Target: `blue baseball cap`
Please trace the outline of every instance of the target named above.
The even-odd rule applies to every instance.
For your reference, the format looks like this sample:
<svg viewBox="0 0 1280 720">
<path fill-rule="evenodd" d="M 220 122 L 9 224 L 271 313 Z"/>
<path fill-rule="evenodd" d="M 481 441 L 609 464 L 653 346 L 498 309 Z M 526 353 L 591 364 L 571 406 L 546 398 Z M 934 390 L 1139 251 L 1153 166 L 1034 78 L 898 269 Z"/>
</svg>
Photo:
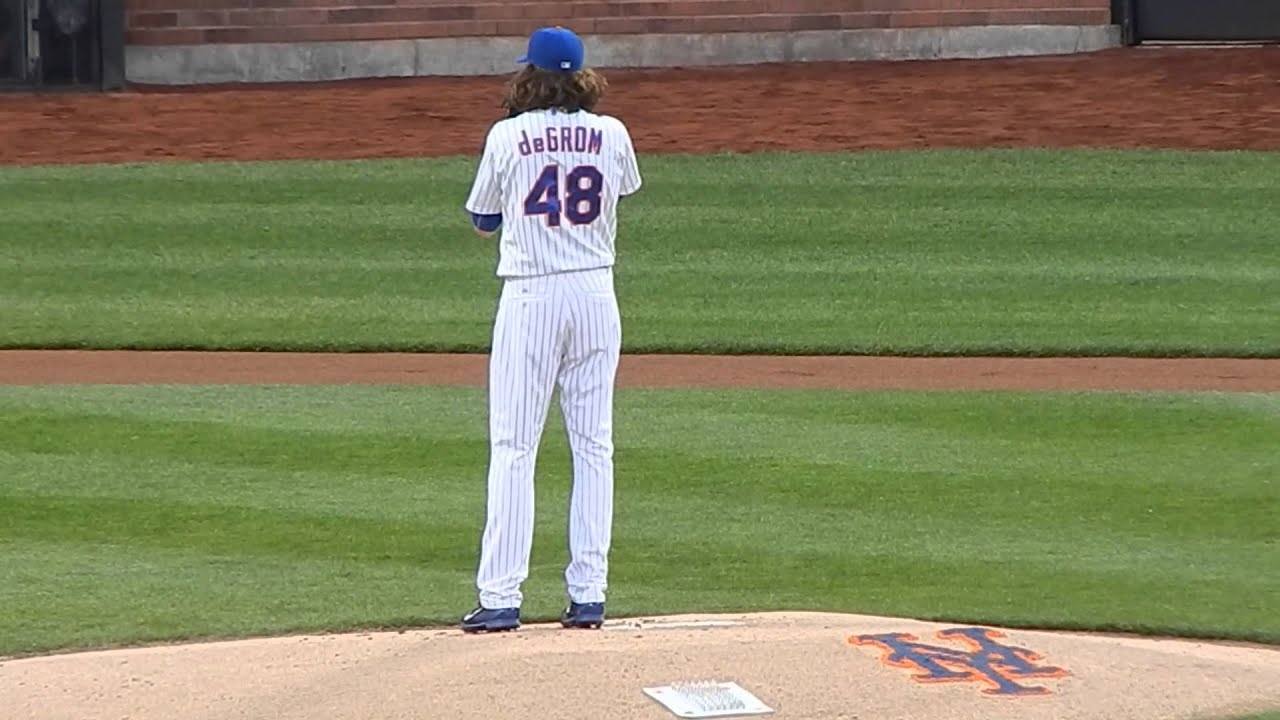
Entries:
<svg viewBox="0 0 1280 720">
<path fill-rule="evenodd" d="M 528 63 L 545 70 L 564 72 L 574 72 L 582 69 L 585 53 L 583 43 L 575 33 L 565 28 L 557 26 L 538 29 L 530 37 L 526 55 L 518 59 L 517 63 Z"/>
</svg>

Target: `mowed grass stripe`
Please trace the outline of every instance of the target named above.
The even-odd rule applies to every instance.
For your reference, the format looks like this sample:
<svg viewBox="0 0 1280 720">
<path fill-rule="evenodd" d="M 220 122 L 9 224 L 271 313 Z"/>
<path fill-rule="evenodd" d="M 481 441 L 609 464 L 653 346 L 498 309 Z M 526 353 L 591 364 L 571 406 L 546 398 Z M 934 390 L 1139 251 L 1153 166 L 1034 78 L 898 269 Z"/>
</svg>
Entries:
<svg viewBox="0 0 1280 720">
<path fill-rule="evenodd" d="M 647 187 L 622 206 L 618 284 L 629 351 L 923 354 L 1083 354 L 1276 356 L 1280 350 L 1274 319 L 1280 311 L 1280 208 L 1275 187 L 1280 161 L 1274 153 L 1004 150 L 828 154 L 657 156 L 643 160 Z M 496 294 L 495 248 L 471 235 L 462 206 L 475 164 L 473 157 L 414 161 L 0 168 L 0 213 L 6 218 L 0 250 L 0 347 L 88 347 L 329 350 L 486 350 Z"/>
<path fill-rule="evenodd" d="M 860 612 L 997 624 L 1147 631 L 1280 642 L 1272 598 L 1280 594 L 1278 541 L 1280 399 L 1273 395 L 1163 395 L 966 393 L 696 392 L 625 390 L 619 394 L 617 523 L 611 611 L 616 614 L 801 609 Z M 473 600 L 473 575 L 483 515 L 486 451 L 483 390 L 470 388 L 316 387 L 0 387 L 0 605 L 0 653 L 164 639 L 454 622 Z M 562 425 L 553 413 L 539 461 L 538 524 L 526 612 L 530 619 L 550 619 L 561 607 L 568 465 Z"/>
</svg>

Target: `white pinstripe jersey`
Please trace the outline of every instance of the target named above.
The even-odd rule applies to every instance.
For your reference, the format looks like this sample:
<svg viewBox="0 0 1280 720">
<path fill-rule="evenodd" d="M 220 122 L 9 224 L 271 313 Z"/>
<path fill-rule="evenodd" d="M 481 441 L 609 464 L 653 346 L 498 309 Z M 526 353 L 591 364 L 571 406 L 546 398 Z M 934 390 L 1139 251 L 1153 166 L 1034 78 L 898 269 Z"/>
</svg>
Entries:
<svg viewBox="0 0 1280 720">
<path fill-rule="evenodd" d="M 496 123 L 487 135 L 484 150 L 465 209 L 478 214 L 503 214 L 497 273 L 499 277 L 523 277 L 612 266 L 615 260 L 616 212 L 619 197 L 632 194 L 640 188 L 641 180 L 632 141 L 625 125 L 614 117 L 582 111 L 571 113 L 553 110 L 534 110 Z"/>
</svg>

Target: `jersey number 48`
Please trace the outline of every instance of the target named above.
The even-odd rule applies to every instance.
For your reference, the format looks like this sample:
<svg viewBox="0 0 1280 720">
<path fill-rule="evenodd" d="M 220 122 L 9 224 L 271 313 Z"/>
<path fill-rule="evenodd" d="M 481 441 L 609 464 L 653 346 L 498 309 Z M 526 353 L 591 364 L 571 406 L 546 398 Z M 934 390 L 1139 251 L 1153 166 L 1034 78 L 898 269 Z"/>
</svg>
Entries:
<svg viewBox="0 0 1280 720">
<path fill-rule="evenodd" d="M 589 224 L 598 218 L 601 211 L 603 184 L 603 175 L 595 166 L 583 165 L 575 167 L 566 174 L 562 183 L 560 166 L 552 164 L 544 167 L 524 201 L 525 215 L 545 215 L 548 227 L 560 227 L 562 214 L 573 225 Z M 564 190 L 562 200 L 562 184 Z"/>
</svg>

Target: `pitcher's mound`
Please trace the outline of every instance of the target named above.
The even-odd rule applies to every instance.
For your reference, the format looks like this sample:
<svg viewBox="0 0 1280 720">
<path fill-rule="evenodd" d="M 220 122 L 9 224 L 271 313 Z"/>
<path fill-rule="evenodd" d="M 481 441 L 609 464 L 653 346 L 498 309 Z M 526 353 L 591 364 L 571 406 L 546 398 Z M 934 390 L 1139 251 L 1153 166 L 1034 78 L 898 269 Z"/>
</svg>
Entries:
<svg viewBox="0 0 1280 720">
<path fill-rule="evenodd" d="M 514 633 L 466 637 L 455 629 L 276 638 L 108 651 L 13 660 L 0 664 L 0 692 L 9 718 L 257 719 L 354 720 L 392 719 L 590 720 L 676 717 L 643 689 L 712 680 L 736 683 L 773 711 L 763 716 L 811 720 L 924 718 L 1191 719 L 1280 707 L 1280 650 L 1174 640 L 1121 638 L 930 623 L 904 619 L 812 613 L 777 613 L 748 615 L 688 616 L 610 621 L 602 631 L 561 630 L 558 626 L 529 625 Z"/>
</svg>

